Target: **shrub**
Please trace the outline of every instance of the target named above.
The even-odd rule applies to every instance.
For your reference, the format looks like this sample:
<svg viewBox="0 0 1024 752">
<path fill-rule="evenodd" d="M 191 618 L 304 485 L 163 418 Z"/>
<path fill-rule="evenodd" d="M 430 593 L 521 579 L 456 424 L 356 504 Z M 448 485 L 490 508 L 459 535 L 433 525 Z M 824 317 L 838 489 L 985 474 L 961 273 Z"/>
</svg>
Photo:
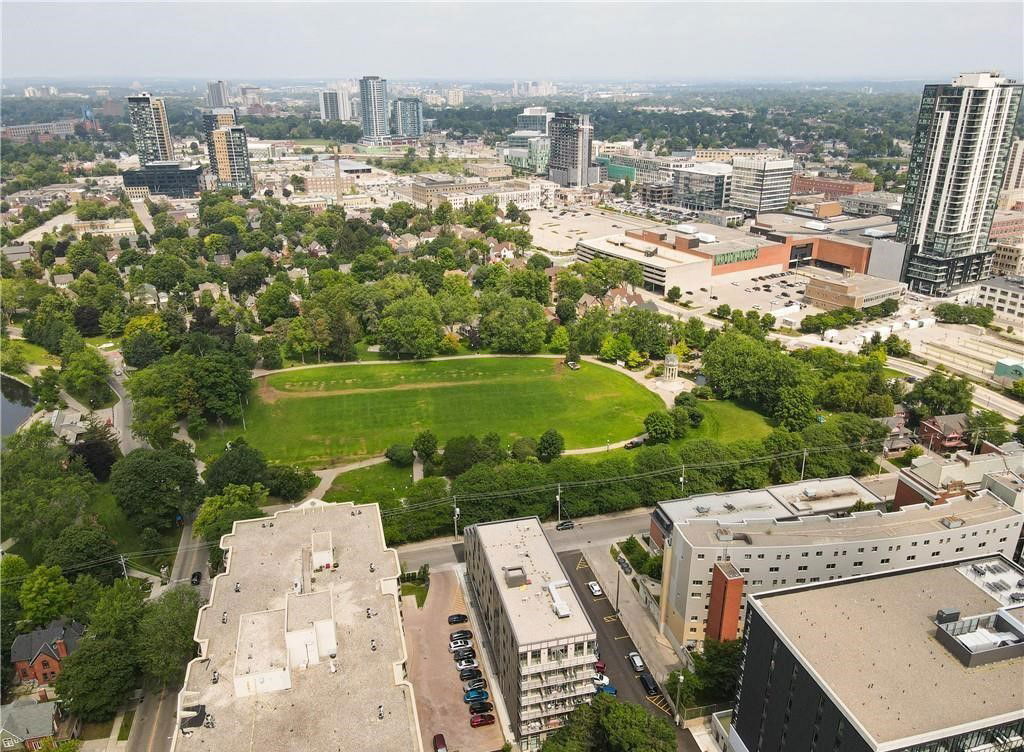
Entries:
<svg viewBox="0 0 1024 752">
<path fill-rule="evenodd" d="M 393 444 L 386 450 L 385 455 L 392 464 L 397 467 L 408 467 L 412 465 L 414 460 L 414 454 L 411 446 L 404 444 Z"/>
</svg>

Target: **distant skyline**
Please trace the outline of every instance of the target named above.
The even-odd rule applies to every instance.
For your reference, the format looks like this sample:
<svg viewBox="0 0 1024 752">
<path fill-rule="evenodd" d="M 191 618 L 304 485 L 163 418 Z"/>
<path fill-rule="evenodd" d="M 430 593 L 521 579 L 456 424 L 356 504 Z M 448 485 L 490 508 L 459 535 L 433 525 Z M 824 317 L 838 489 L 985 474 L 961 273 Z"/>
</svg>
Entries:
<svg viewBox="0 0 1024 752">
<path fill-rule="evenodd" d="M 997 70 L 1019 81 L 1024 67 L 1024 2 L 850 2 L 642 3 L 169 3 L 40 3 L 4 2 L 0 9 L 3 79 L 197 78 L 202 79 L 330 79 L 372 74 L 401 79 L 490 80 L 595 80 L 752 81 L 945 80 L 962 71 Z"/>
</svg>

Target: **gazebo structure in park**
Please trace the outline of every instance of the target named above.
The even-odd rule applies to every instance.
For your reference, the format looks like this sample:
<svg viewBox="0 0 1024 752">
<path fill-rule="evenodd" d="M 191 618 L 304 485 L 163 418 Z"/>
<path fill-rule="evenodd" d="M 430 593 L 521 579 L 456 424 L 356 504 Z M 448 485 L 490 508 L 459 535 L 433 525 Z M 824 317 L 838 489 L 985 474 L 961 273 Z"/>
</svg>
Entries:
<svg viewBox="0 0 1024 752">
<path fill-rule="evenodd" d="M 674 381 L 678 379 L 679 361 L 679 356 L 673 353 L 668 353 L 665 357 L 663 376 L 661 377 L 666 381 Z"/>
</svg>

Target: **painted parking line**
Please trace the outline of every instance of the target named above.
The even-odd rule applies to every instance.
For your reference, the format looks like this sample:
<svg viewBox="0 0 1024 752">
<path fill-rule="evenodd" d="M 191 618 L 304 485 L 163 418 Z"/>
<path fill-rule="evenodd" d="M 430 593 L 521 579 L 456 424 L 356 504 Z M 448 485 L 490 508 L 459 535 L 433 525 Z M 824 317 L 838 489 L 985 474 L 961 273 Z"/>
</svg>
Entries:
<svg viewBox="0 0 1024 752">
<path fill-rule="evenodd" d="M 608 615 L 603 617 L 603 621 L 606 623 L 612 623 L 618 621 L 618 616 L 613 614 L 614 615 Z"/>
<path fill-rule="evenodd" d="M 628 639 L 630 635 L 626 634 L 624 635 L 613 638 L 616 640 Z"/>
<path fill-rule="evenodd" d="M 606 601 L 608 597 L 604 596 L 600 596 L 602 597 L 596 597 L 592 600 L 597 601 Z"/>
<path fill-rule="evenodd" d="M 667 715 L 672 715 L 670 706 L 662 695 L 659 694 L 653 698 L 649 696 L 645 698 L 656 707 Z"/>
<path fill-rule="evenodd" d="M 586 561 L 585 557 L 581 555 L 579 560 L 576 566 L 576 570 L 586 569 L 590 569 L 590 565 Z"/>
</svg>

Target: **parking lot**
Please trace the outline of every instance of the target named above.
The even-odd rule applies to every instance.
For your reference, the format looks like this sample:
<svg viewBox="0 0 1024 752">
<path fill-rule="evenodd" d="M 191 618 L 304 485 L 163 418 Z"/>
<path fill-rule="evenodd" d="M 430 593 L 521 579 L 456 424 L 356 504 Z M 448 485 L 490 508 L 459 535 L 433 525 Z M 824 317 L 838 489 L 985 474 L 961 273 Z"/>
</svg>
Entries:
<svg viewBox="0 0 1024 752">
<path fill-rule="evenodd" d="M 795 272 L 784 272 L 775 277 L 765 274 L 756 274 L 749 280 L 734 280 L 730 282 L 716 282 L 705 291 L 695 288 L 689 290 L 693 295 L 688 295 L 685 289 L 683 297 L 692 299 L 696 305 L 706 306 L 710 311 L 722 304 L 727 304 L 731 307 L 746 310 L 754 309 L 762 313 L 767 313 L 784 307 L 793 303 L 803 303 L 803 293 L 807 279 Z M 800 318 L 811 313 L 821 312 L 811 306 L 807 306 L 794 315 Z M 718 299 L 710 299 L 713 295 Z"/>
<path fill-rule="evenodd" d="M 586 584 L 594 579 L 589 562 L 581 551 L 575 550 L 558 554 L 577 595 L 595 628 L 597 634 L 600 657 L 606 664 L 606 674 L 615 688 L 619 699 L 640 705 L 653 715 L 671 721 L 673 716 L 671 707 L 663 695 L 647 696 L 639 681 L 639 675 L 628 662 L 627 655 L 638 650 L 616 613 L 614 589 L 595 598 Z M 692 736 L 683 729 L 679 729 L 680 749 L 689 749 L 692 742 Z M 626 588 L 632 587 L 625 576 L 621 581 L 621 587 Z"/>
<path fill-rule="evenodd" d="M 499 724 L 471 729 L 468 708 L 463 701 L 462 683 L 448 649 L 448 638 L 451 631 L 466 628 L 474 632 L 474 643 L 489 692 L 493 681 L 480 658 L 481 648 L 477 639 L 479 629 L 477 624 L 448 625 L 447 618 L 450 613 L 470 613 L 465 602 L 465 597 L 454 571 L 431 572 L 429 593 L 423 608 L 417 609 L 413 600 L 405 599 L 403 603 L 403 615 L 408 653 L 409 676 L 413 684 L 424 750 L 432 750 L 432 737 L 439 732 L 444 735 L 449 749 L 461 752 L 490 752 L 501 749 L 504 740 Z"/>
</svg>

